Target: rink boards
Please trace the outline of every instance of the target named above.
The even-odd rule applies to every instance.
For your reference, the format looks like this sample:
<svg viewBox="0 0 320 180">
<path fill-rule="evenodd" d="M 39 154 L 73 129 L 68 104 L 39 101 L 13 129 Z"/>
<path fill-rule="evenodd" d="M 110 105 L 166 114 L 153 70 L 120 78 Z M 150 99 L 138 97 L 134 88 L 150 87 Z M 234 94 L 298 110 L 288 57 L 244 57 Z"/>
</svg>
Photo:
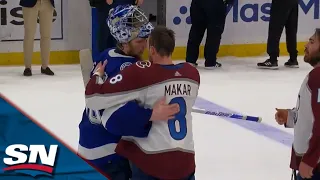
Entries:
<svg viewBox="0 0 320 180">
<path fill-rule="evenodd" d="M 220 50 L 218 56 L 235 56 L 239 57 L 256 56 L 262 56 L 266 54 L 266 45 L 268 30 L 268 24 L 270 17 L 271 0 L 249 0 L 239 1 L 237 0 L 233 6 L 228 8 L 228 14 L 226 22 L 225 30 L 223 34 Z M 94 10 L 90 8 L 87 1 L 80 1 L 76 4 L 69 3 L 66 1 L 56 1 L 55 21 L 53 25 L 52 34 L 53 39 L 52 43 L 51 64 L 75 64 L 79 63 L 78 53 L 80 49 L 92 48 L 95 53 L 96 45 L 92 39 L 96 39 L 97 20 Z M 177 47 L 173 55 L 173 59 L 185 59 L 186 47 L 189 31 L 191 26 L 189 14 L 190 4 L 191 0 L 163 1 L 149 0 L 141 7 L 145 10 L 147 15 L 152 14 L 157 16 L 160 23 L 165 24 L 176 32 L 176 43 Z M 23 36 L 23 25 L 22 12 L 18 0 L 12 0 L 4 5 L 0 5 L 1 11 L 1 30 L 0 35 L 10 32 L 11 36 L 5 38 L 0 44 L 0 65 L 19 65 L 23 64 L 22 42 Z M 305 43 L 319 23 L 319 0 L 300 0 L 299 5 L 299 9 L 298 48 L 299 54 L 303 53 Z M 33 64 L 40 64 L 39 41 L 35 40 L 35 54 L 33 60 Z M 285 34 L 281 39 L 281 46 L 280 44 L 281 55 L 287 55 L 285 44 Z M 203 45 L 200 49 L 200 58 L 203 58 Z M 35 39 L 39 39 L 39 34 L 37 34 Z M 147 58 L 147 53 L 145 53 L 145 58 Z M 205 37 L 202 43 L 204 45 Z"/>
</svg>

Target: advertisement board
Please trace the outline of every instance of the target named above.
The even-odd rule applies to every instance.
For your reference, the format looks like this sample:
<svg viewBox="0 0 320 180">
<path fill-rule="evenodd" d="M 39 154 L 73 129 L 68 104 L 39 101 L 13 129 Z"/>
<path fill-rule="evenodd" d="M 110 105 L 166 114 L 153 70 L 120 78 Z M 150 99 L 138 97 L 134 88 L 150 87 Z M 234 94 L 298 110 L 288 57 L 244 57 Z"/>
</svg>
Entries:
<svg viewBox="0 0 320 180">
<path fill-rule="evenodd" d="M 271 0 L 235 0 L 234 6 L 228 6 L 228 12 L 225 30 L 222 39 L 222 44 L 232 45 L 233 44 L 244 44 L 267 43 L 268 27 L 270 16 Z M 177 42 L 178 46 L 186 46 L 189 32 L 191 25 L 190 10 L 191 0 L 166 0 L 166 25 L 176 32 Z M 312 33 L 313 34 L 315 28 L 319 27 L 320 22 L 319 18 L 320 14 L 319 9 L 320 5 L 318 0 L 299 0 L 299 18 L 298 37 L 298 41 L 306 41 Z M 282 36 L 281 42 L 284 42 L 286 36 Z"/>
<path fill-rule="evenodd" d="M 3 37 L 2 41 L 23 41 L 24 37 L 24 22 L 23 17 L 22 8 L 19 4 L 19 0 L 0 0 L 0 20 L 1 34 Z M 55 0 L 55 8 L 53 20 L 52 31 L 52 39 L 60 40 L 63 39 L 63 9 L 62 0 Z M 40 39 L 39 24 L 38 22 L 36 32 L 35 39 Z M 38 21 L 39 23 L 39 18 Z"/>
</svg>

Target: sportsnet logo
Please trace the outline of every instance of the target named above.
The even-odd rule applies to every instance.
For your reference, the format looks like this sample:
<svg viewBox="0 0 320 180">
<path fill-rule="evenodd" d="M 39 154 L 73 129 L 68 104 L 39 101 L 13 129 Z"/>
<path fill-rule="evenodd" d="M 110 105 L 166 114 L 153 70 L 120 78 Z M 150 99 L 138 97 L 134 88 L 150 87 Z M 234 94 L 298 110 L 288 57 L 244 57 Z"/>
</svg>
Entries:
<svg viewBox="0 0 320 180">
<path fill-rule="evenodd" d="M 50 145 L 49 151 L 47 153 L 46 147 L 43 145 L 30 145 L 29 147 L 25 145 L 21 144 L 13 144 L 15 145 L 11 145 L 6 148 L 5 152 L 8 157 L 4 158 L 3 159 L 4 164 L 5 164 L 9 167 L 3 168 L 3 171 L 11 171 L 24 170 L 28 170 L 28 172 L 32 172 L 36 171 L 39 172 L 43 172 L 47 174 L 52 175 L 53 173 L 55 163 L 58 147 L 58 145 Z M 32 173 L 23 173 L 25 174 L 32 175 Z M 38 156 L 39 158 L 40 161 L 38 161 Z"/>
</svg>

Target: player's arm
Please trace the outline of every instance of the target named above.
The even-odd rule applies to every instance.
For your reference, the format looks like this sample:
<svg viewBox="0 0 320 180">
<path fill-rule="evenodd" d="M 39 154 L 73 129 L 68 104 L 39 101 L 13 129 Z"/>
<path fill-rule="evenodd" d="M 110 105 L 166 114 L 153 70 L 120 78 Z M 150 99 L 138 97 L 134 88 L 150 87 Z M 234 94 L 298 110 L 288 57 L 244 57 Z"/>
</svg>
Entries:
<svg viewBox="0 0 320 180">
<path fill-rule="evenodd" d="M 152 115 L 152 109 L 145 108 L 140 105 L 137 101 L 130 101 L 123 105 L 119 105 L 105 110 L 104 114 L 102 118 L 102 124 L 110 133 L 121 136 L 147 137 L 151 128 L 152 124 L 150 120 Z"/>
<path fill-rule="evenodd" d="M 302 161 L 312 167 L 315 168 L 317 164 L 320 157 L 320 82 L 318 77 L 320 77 L 320 69 L 316 68 L 309 74 L 309 78 L 308 85 L 310 89 L 311 93 L 311 104 L 313 116 L 309 116 L 314 118 L 313 127 L 309 141 L 309 148 L 306 153 L 303 157 Z"/>
<path fill-rule="evenodd" d="M 132 65 L 113 77 L 107 79 L 107 80 L 103 81 L 99 75 L 93 75 L 87 85 L 85 93 L 86 99 L 86 106 L 90 109 L 95 110 L 108 109 L 108 108 L 127 103 L 127 102 L 135 100 L 139 100 L 139 98 L 143 93 L 144 90 L 142 89 L 141 82 L 142 79 L 139 74 L 139 69 L 136 65 Z"/>
<path fill-rule="evenodd" d="M 297 114 L 297 109 L 295 108 L 291 109 L 288 110 L 288 115 L 286 123 L 283 125 L 287 128 L 294 128 L 294 122 L 296 118 Z"/>
<path fill-rule="evenodd" d="M 94 77 L 90 80 L 86 89 L 86 95 L 94 95 L 92 96 L 86 96 L 86 104 L 89 109 L 97 110 L 101 108 L 105 109 L 103 114 L 102 121 L 103 126 L 109 131 L 114 134 L 123 136 L 127 136 L 146 137 L 148 134 L 152 123 L 149 121 L 151 117 L 152 113 L 152 109 L 146 109 L 140 106 L 136 100 L 139 99 L 141 92 L 135 90 L 140 88 L 140 81 L 139 72 L 141 68 L 134 67 L 133 65 L 125 69 L 122 73 L 117 75 L 112 78 L 108 79 L 102 84 L 103 82 L 99 76 Z"/>
</svg>

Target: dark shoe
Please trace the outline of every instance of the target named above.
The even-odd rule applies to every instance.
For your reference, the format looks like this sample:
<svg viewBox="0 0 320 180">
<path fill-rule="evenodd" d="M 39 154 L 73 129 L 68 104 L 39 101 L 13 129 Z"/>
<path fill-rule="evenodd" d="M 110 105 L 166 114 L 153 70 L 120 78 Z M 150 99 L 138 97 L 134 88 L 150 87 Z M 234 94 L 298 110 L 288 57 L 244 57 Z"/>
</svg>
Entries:
<svg viewBox="0 0 320 180">
<path fill-rule="evenodd" d="M 265 69 L 278 69 L 278 64 L 276 60 L 273 60 L 269 59 L 265 61 L 260 63 L 257 63 L 258 68 Z"/>
<path fill-rule="evenodd" d="M 32 73 L 31 68 L 25 68 L 24 72 L 23 73 L 24 76 L 32 76 Z"/>
<path fill-rule="evenodd" d="M 289 59 L 284 65 L 285 67 L 294 68 L 299 68 L 299 65 L 297 59 Z"/>
<path fill-rule="evenodd" d="M 214 69 L 222 67 L 221 63 L 216 62 L 214 65 L 209 65 L 205 64 L 205 69 Z"/>
<path fill-rule="evenodd" d="M 41 67 L 41 73 L 47 75 L 53 76 L 54 74 L 54 72 L 48 67 L 44 69 Z"/>
</svg>

